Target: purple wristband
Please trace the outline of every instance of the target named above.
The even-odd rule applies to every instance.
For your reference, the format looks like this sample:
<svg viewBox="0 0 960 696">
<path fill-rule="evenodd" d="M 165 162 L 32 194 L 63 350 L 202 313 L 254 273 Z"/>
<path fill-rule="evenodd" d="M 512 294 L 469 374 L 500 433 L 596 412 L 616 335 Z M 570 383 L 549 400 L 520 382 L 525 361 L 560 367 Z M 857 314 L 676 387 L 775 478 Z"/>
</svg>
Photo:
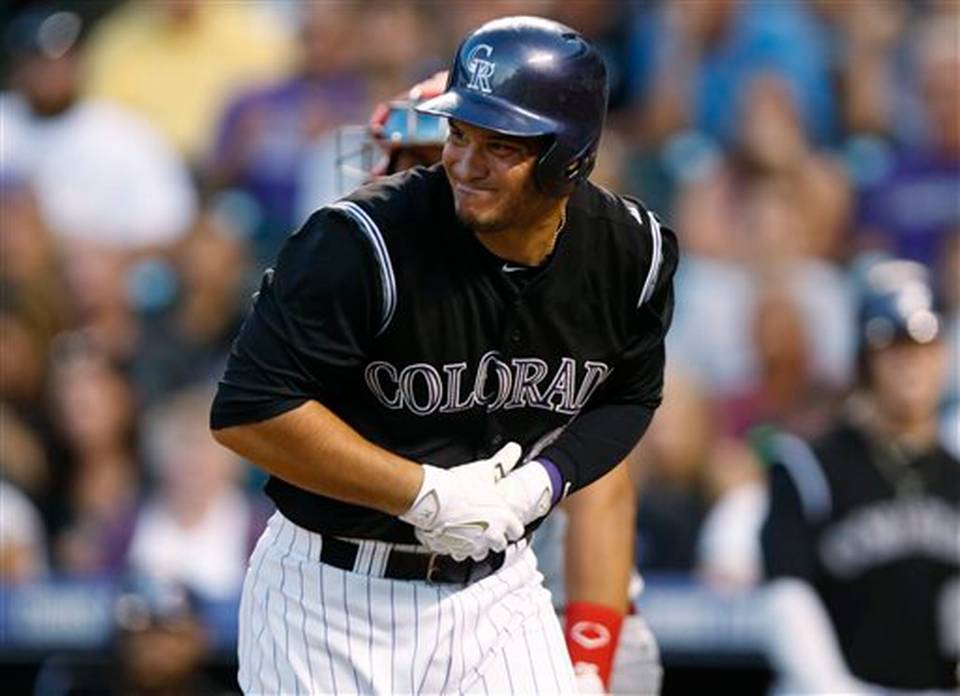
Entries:
<svg viewBox="0 0 960 696">
<path fill-rule="evenodd" d="M 537 458 L 536 460 L 546 471 L 551 481 L 552 493 L 551 505 L 554 506 L 560 501 L 564 489 L 562 476 L 557 466 L 551 460 L 544 458 Z"/>
</svg>

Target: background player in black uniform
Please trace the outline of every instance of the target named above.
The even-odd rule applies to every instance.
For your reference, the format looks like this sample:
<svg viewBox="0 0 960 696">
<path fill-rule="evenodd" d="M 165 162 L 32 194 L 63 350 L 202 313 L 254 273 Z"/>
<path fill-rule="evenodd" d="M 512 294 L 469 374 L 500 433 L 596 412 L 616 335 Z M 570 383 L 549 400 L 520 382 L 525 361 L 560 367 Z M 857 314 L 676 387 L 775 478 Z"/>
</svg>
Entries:
<svg viewBox="0 0 960 696">
<path fill-rule="evenodd" d="M 925 268 L 911 261 L 881 261 L 867 270 L 860 314 L 861 389 L 842 421 L 811 445 L 786 435 L 778 438 L 775 449 L 778 461 L 771 473 L 769 514 L 762 531 L 764 560 L 769 578 L 773 655 L 787 691 L 799 693 L 875 693 L 877 688 L 953 691 L 958 685 L 957 661 L 960 632 L 960 463 L 938 444 L 936 409 L 943 385 L 947 357 Z"/>
<path fill-rule="evenodd" d="M 671 316 L 677 241 L 644 207 L 587 183 L 605 113 L 606 77 L 601 57 L 574 30 L 537 18 L 506 18 L 480 27 L 458 49 L 447 92 L 420 108 L 451 118 L 442 167 L 417 169 L 372 185 L 313 215 L 283 248 L 235 345 L 211 415 L 216 437 L 273 474 L 267 489 L 279 510 L 253 555 L 241 605 L 240 682 L 247 690 L 393 691 L 397 680 L 414 690 L 569 691 L 574 683 L 559 627 L 522 536 L 565 495 L 590 483 L 618 464 L 642 434 L 661 398 L 664 338 Z M 315 657 L 330 668 L 314 671 Z"/>
</svg>

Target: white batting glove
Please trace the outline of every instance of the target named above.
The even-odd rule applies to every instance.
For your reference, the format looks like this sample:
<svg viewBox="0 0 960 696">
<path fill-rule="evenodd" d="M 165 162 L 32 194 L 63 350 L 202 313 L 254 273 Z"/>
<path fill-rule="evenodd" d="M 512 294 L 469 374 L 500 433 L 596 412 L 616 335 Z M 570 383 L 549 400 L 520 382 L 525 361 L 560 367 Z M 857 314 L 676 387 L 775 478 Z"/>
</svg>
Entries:
<svg viewBox="0 0 960 696">
<path fill-rule="evenodd" d="M 543 465 L 535 460 L 517 469 L 499 481 L 497 488 L 513 511 L 521 520 L 526 525 L 548 513 L 551 508 L 553 496 L 553 486 L 549 475 Z"/>
<path fill-rule="evenodd" d="M 578 694 L 600 695 L 607 694 L 606 690 L 595 665 L 580 662 L 574 666 L 575 676 L 575 681 Z"/>
<path fill-rule="evenodd" d="M 434 552 L 449 555 L 459 561 L 470 557 L 480 561 L 491 551 L 503 551 L 509 542 L 521 538 L 524 532 L 522 521 L 495 485 L 514 469 L 523 451 L 517 443 L 509 443 L 490 458 L 447 469 L 424 465 L 424 480 L 411 508 L 398 517 L 414 526 L 417 539 Z"/>
</svg>

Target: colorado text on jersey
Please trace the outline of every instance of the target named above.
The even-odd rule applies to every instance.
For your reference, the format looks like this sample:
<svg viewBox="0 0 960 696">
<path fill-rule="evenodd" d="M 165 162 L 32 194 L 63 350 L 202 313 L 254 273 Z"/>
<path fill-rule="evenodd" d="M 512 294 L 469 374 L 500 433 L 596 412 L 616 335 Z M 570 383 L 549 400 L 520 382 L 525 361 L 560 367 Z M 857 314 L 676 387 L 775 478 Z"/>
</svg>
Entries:
<svg viewBox="0 0 960 696">
<path fill-rule="evenodd" d="M 497 351 L 489 351 L 482 356 L 474 370 L 470 371 L 466 362 L 444 364 L 438 368 L 428 363 L 417 363 L 400 367 L 384 361 L 370 362 L 365 369 L 365 380 L 370 390 L 385 407 L 395 410 L 404 409 L 416 415 L 459 412 L 485 405 L 488 411 L 532 407 L 572 415 L 579 411 L 598 387 L 609 377 L 613 369 L 603 362 L 586 360 L 581 369 L 573 358 L 563 357 L 557 370 L 551 376 L 548 364 L 540 358 L 519 357 L 504 361 Z"/>
</svg>

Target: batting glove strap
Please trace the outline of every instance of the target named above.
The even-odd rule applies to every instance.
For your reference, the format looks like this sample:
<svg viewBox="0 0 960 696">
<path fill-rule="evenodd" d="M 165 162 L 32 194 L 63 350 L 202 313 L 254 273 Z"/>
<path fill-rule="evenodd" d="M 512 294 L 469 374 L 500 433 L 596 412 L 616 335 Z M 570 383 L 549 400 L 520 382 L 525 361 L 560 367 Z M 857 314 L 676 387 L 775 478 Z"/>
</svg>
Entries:
<svg viewBox="0 0 960 696">
<path fill-rule="evenodd" d="M 547 514 L 553 506 L 554 493 L 552 480 L 547 470 L 540 462 L 535 460 L 513 472 L 501 480 L 497 487 L 503 494 L 508 503 L 525 525 Z"/>
<path fill-rule="evenodd" d="M 591 672 L 594 665 L 597 673 L 605 688 L 609 688 L 610 678 L 614 656 L 619 640 L 624 614 L 612 608 L 588 602 L 571 602 L 566 606 L 564 634 L 569 652 L 576 671 Z"/>
</svg>

